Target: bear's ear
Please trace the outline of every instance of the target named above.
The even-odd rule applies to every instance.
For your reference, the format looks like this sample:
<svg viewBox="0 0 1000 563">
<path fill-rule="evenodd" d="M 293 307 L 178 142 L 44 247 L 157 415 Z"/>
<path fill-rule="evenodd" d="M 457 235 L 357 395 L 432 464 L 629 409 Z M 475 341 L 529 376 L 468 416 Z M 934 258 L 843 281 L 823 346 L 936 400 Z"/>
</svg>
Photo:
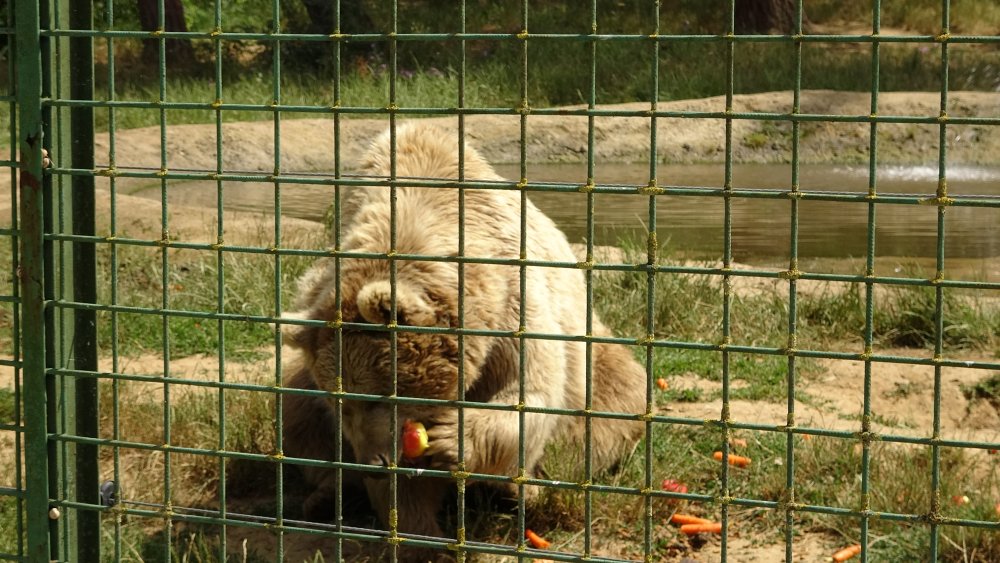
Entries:
<svg viewBox="0 0 1000 563">
<path fill-rule="evenodd" d="M 397 323 L 401 325 L 422 326 L 435 326 L 437 319 L 437 315 L 434 309 L 425 299 L 422 295 L 403 283 L 396 283 L 396 301 Z M 357 307 L 365 321 L 374 324 L 388 324 L 391 317 L 391 287 L 389 282 L 385 280 L 372 282 L 362 287 L 357 296 Z"/>
</svg>

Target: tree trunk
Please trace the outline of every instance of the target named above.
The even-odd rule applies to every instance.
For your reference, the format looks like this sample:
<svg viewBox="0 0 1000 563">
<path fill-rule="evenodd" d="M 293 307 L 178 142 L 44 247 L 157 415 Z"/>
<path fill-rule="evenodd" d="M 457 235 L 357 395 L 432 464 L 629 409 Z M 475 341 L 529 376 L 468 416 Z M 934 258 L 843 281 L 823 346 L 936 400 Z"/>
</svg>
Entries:
<svg viewBox="0 0 1000 563">
<path fill-rule="evenodd" d="M 738 0 L 735 5 L 735 20 L 736 32 L 742 34 L 767 33 L 774 31 L 781 33 L 793 33 L 796 25 L 796 0 Z M 804 14 L 803 24 L 807 23 Z"/>
<path fill-rule="evenodd" d="M 185 67 L 194 61 L 194 55 L 192 47 L 189 41 L 180 39 L 169 39 L 165 41 L 166 57 L 169 63 Z M 184 32 L 188 31 L 184 15 L 184 9 L 182 0 L 164 0 L 164 19 L 162 29 L 166 31 L 177 31 Z M 160 29 L 157 0 L 137 0 L 139 21 L 143 31 L 155 31 Z M 154 65 L 158 63 L 159 41 L 155 39 L 146 39 L 143 43 L 143 59 L 147 64 Z"/>
</svg>

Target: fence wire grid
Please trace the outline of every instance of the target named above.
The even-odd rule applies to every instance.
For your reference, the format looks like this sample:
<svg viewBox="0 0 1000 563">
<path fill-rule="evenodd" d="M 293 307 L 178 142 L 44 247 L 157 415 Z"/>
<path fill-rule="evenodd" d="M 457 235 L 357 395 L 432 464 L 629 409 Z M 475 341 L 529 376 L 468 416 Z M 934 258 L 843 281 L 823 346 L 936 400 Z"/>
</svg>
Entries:
<svg viewBox="0 0 1000 563">
<path fill-rule="evenodd" d="M 978 481 L 984 498 L 996 493 L 996 463 L 963 474 L 951 464 L 957 455 L 987 460 L 1000 442 L 943 436 L 943 369 L 1000 371 L 1000 360 L 947 345 L 949 294 L 960 292 L 996 300 L 1000 282 L 948 274 L 945 238 L 949 209 L 975 208 L 997 223 L 1000 197 L 949 192 L 949 126 L 1000 127 L 998 115 L 949 115 L 949 51 L 957 44 L 996 48 L 1000 36 L 954 35 L 950 31 L 950 1 L 940 2 L 941 33 L 883 35 L 880 0 L 872 1 L 870 33 L 828 34 L 805 29 L 803 0 L 797 2 L 794 34 L 736 34 L 735 0 L 717 2 L 729 26 L 720 34 L 662 34 L 662 3 L 647 2 L 648 29 L 628 34 L 604 33 L 598 0 L 572 8 L 589 11 L 589 32 L 533 33 L 534 3 L 522 1 L 517 32 L 467 29 L 468 14 L 483 3 L 454 2 L 459 27 L 446 33 L 400 32 L 406 2 L 393 1 L 380 33 L 343 29 L 341 2 L 334 2 L 330 33 L 295 34 L 284 31 L 282 1 L 272 1 L 267 33 L 229 29 L 224 1 L 214 0 L 213 29 L 165 32 L 166 0 L 157 1 L 158 32 L 120 28 L 114 2 L 5 2 L 6 82 L 0 100 L 10 118 L 3 158 L 7 211 L 0 228 L 7 282 L 1 284 L 1 404 L 0 561 L 174 560 L 295 560 L 303 541 L 321 547 L 328 560 L 403 560 L 406 546 L 432 547 L 459 560 L 658 561 L 689 555 L 739 562 L 769 522 L 786 561 L 815 556 L 801 541 L 805 532 L 823 531 L 828 545 L 858 543 L 862 562 L 888 557 L 890 527 L 908 530 L 925 560 L 949 559 L 954 534 L 998 534 L 997 497 L 952 502 L 952 493 Z M 524 405 L 525 354 L 520 357 L 521 404 L 465 401 L 462 363 L 457 402 L 285 387 L 285 338 L 273 325 L 368 331 L 456 335 L 507 338 L 580 342 L 587 348 L 587 381 L 595 343 L 630 347 L 646 368 L 644 412 L 595 412 L 589 382 L 585 409 L 553 409 Z M 510 476 L 372 466 L 346 461 L 339 429 L 332 431 L 330 458 L 292 457 L 283 452 L 282 396 L 331 398 L 338 414 L 345 399 L 394 405 L 416 404 L 517 412 L 519 421 L 520 474 Z M 522 202 L 520 260 L 466 255 L 463 229 L 453 256 L 347 252 L 341 249 L 342 189 L 388 188 L 394 194 L 399 186 L 460 190 L 516 191 Z M 306 264 L 320 258 L 339 265 L 351 260 L 419 261 L 457 264 L 459 302 L 458 329 L 290 319 L 290 286 Z M 466 121 L 484 115 L 508 116 L 518 122 L 518 176 L 509 182 L 399 177 L 394 173 L 384 179 L 353 175 L 344 132 L 354 117 L 379 118 L 392 133 L 408 118 L 446 116 L 457 125 L 456 140 L 476 134 Z M 358 515 L 359 508 L 338 493 L 326 523 L 307 520 L 290 492 L 302 467 L 387 474 L 395 497 L 397 481 L 420 475 L 452 480 L 455 497 L 447 502 L 450 538 L 412 536 Z M 645 305 L 639 332 L 606 336 L 529 333 L 525 320 L 526 270 L 535 267 L 580 270 L 586 279 L 587 327 L 592 328 L 599 276 L 634 276 Z M 870 112 L 863 115 L 801 112 L 804 46 L 851 42 L 870 55 Z M 868 124 L 868 191 L 801 189 L 799 163 L 804 124 Z M 800 209 L 811 202 L 835 202 L 867 213 L 863 267 L 854 273 L 808 271 L 799 260 Z M 939 53 L 940 111 L 935 115 L 885 115 L 879 107 L 881 48 L 886 44 L 924 46 Z M 879 191 L 879 129 L 890 123 L 938 128 L 936 193 L 912 194 Z M 661 71 L 666 49 L 687 43 L 721 45 L 725 58 L 705 64 L 725 73 L 724 108 L 714 112 L 664 109 Z M 663 119 L 711 121 L 724 128 L 722 185 L 673 184 L 658 151 Z M 585 199 L 583 259 L 557 263 L 527 259 L 524 202 L 540 193 Z M 877 265 L 876 218 L 887 205 L 935 209 L 934 269 L 929 275 L 897 274 Z M 862 363 L 861 415 L 850 428 L 799 423 L 804 362 Z M 791 107 L 782 112 L 735 110 L 737 51 L 753 44 L 784 44 L 795 68 Z M 830 283 L 857 288 L 862 324 L 857 350 L 800 341 L 802 283 Z M 932 372 L 933 420 L 930 431 L 880 431 L 872 388 L 881 367 L 896 364 Z M 464 272 L 469 263 L 516 268 L 521 284 L 521 327 L 490 331 L 464 327 Z M 786 124 L 790 129 L 790 177 L 783 188 L 734 187 L 735 122 Z M 570 479 L 525 468 L 525 415 L 585 417 L 589 452 Z M 722 251 L 711 263 L 663 259 L 663 207 L 684 199 L 720 202 Z M 780 202 L 788 210 L 787 268 L 737 265 L 733 248 L 734 207 L 756 200 Z M 583 182 L 533 179 L 528 133 L 537 116 L 587 120 Z M 567 108 L 532 105 L 532 44 L 583 46 L 589 66 L 583 105 Z M 712 357 L 720 408 L 710 419 L 673 415 L 656 380 L 667 375 L 654 358 L 683 352 Z M 700 339 L 676 338 L 657 325 L 657 286 L 681 279 L 709 279 L 720 292 L 718 323 Z M 400 102 L 400 85 L 406 78 L 396 50 L 408 42 L 457 52 L 456 89 L 447 107 L 420 107 Z M 648 119 L 648 172 L 641 183 L 599 183 L 595 120 Z M 930 347 L 903 353 L 876 342 L 880 293 L 903 288 L 927 291 L 933 312 Z M 781 361 L 785 421 L 771 424 L 739 419 L 731 410 L 737 385 L 733 365 L 745 361 Z M 520 102 L 507 108 L 470 103 L 467 58 L 471 43 L 516 46 L 521 64 L 508 73 Z M 649 81 L 642 109 L 599 105 L 598 52 L 609 43 L 635 44 Z M 285 103 L 284 45 L 319 44 L 332 56 L 329 105 Z M 626 478 L 593 473 L 589 453 L 590 421 L 601 418 L 640 420 L 646 427 Z M 642 200 L 647 211 L 639 251 L 607 255 L 595 243 L 597 201 L 606 194 Z M 781 283 L 783 310 L 778 343 L 741 342 L 737 314 L 740 281 Z M 266 103 L 228 103 L 224 50 L 242 41 L 262 44 L 271 56 Z M 347 104 L 342 97 L 343 49 L 371 43 L 386 49 L 386 98 Z M 167 86 L 170 43 L 211 44 L 214 93 L 203 99 L 177 99 Z M 246 147 L 227 145 L 224 125 L 234 112 L 254 112 L 273 124 L 270 170 L 228 168 L 223 157 Z M 325 118 L 332 164 L 319 172 L 287 169 L 281 134 L 289 129 L 287 116 Z M 187 112 L 212 114 L 215 167 L 172 168 L 167 136 Z M 332 248 L 320 239 L 296 240 L 282 211 L 290 188 L 327 187 Z M 123 99 L 115 89 L 120 46 L 139 39 L 155 42 L 156 70 L 145 99 Z M 172 230 L 180 200 L 170 192 L 187 181 L 210 193 L 213 240 L 185 240 Z M 157 115 L 158 165 L 122 157 L 118 121 L 124 111 Z M 855 483 L 852 499 L 834 503 L 798 476 L 821 443 L 854 456 L 820 471 Z M 908 447 L 926 464 L 903 474 L 915 500 L 884 499 L 876 457 L 889 446 Z M 254 240 L 226 240 L 240 219 L 228 208 L 232 188 L 267 190 L 270 210 Z M 551 512 L 576 511 L 576 530 L 551 526 L 555 547 L 540 549 L 525 537 L 538 517 L 524 500 L 525 488 L 539 486 Z M 483 527 L 484 510 L 466 487 L 475 482 L 511 483 L 523 493 L 496 528 Z M 677 511 L 692 511 L 721 523 L 721 533 L 706 540 L 685 540 L 665 522 Z M 684 474 L 685 458 L 712 471 L 707 486 L 662 487 L 665 466 Z M 138 183 L 149 187 L 142 225 L 121 220 L 119 210 Z M 209 273 L 204 300 L 186 299 L 193 259 Z M 744 451 L 739 435 L 759 445 L 750 470 L 725 463 Z M 123 283 L 137 276 L 149 278 L 143 299 L 119 294 Z M 156 334 L 153 349 L 124 344 L 138 330 Z M 250 269 L 258 283 L 247 298 L 232 287 Z M 707 453 L 683 444 L 694 434 L 713 445 Z M 259 366 L 262 377 L 243 378 L 233 365 Z M 1000 555 L 995 539 L 992 550 L 971 554 L 984 562 Z M 255 488 L 265 492 L 270 502 L 247 503 Z M 722 463 L 694 460 L 721 451 Z M 661 451 L 670 432 L 677 454 Z M 600 513 L 614 502 L 626 503 L 615 513 Z"/>
</svg>

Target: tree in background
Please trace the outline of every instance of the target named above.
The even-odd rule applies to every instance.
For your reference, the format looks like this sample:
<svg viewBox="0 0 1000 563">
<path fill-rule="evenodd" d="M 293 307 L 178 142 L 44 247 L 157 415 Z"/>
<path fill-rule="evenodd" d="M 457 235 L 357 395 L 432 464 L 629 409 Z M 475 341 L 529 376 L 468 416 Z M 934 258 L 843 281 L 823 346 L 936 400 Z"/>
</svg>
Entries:
<svg viewBox="0 0 1000 563">
<path fill-rule="evenodd" d="M 184 32 L 189 31 L 185 20 L 183 0 L 163 0 L 164 12 L 162 30 L 167 31 L 177 31 Z M 169 61 L 178 65 L 186 66 L 194 61 L 194 54 L 190 41 L 181 39 L 167 39 L 166 44 L 166 56 Z M 139 23 L 143 31 L 155 31 L 160 29 L 158 10 L 158 0 L 137 0 Z M 150 64 L 156 64 L 158 57 L 159 42 L 155 39 L 146 39 L 143 43 L 143 51 L 142 56 L 145 63 Z"/>
<path fill-rule="evenodd" d="M 340 31 L 346 34 L 371 33 L 379 31 L 369 14 L 364 0 L 340 0 Z M 330 34 L 335 31 L 334 3 L 330 0 L 301 0 L 309 19 L 308 33 Z M 293 55 L 315 64 L 317 60 L 323 62 L 323 57 L 328 56 L 330 51 L 328 46 L 313 42 L 296 44 L 292 50 Z M 372 44 L 368 43 L 346 42 L 341 46 L 341 57 L 352 58 L 381 51 L 382 43 Z"/>
<path fill-rule="evenodd" d="M 796 0 L 738 0 L 735 4 L 735 24 L 737 33 L 768 33 L 775 30 L 781 33 L 794 33 L 796 22 Z M 803 13 L 803 25 L 807 22 Z"/>
</svg>

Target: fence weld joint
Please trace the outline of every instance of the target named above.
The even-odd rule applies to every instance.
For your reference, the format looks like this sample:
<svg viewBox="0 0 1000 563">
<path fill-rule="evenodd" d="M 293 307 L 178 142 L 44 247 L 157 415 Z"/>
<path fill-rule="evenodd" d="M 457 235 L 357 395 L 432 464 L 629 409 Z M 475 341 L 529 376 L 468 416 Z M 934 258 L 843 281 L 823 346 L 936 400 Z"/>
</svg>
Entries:
<svg viewBox="0 0 1000 563">
<path fill-rule="evenodd" d="M 873 442 L 881 441 L 882 439 L 881 435 L 876 432 L 868 431 L 858 432 L 854 434 L 855 438 L 865 444 Z"/>
<path fill-rule="evenodd" d="M 638 194 L 642 195 L 649 196 L 663 195 L 667 191 L 665 189 L 657 186 L 654 180 L 651 180 L 646 186 L 638 188 Z"/>
</svg>

